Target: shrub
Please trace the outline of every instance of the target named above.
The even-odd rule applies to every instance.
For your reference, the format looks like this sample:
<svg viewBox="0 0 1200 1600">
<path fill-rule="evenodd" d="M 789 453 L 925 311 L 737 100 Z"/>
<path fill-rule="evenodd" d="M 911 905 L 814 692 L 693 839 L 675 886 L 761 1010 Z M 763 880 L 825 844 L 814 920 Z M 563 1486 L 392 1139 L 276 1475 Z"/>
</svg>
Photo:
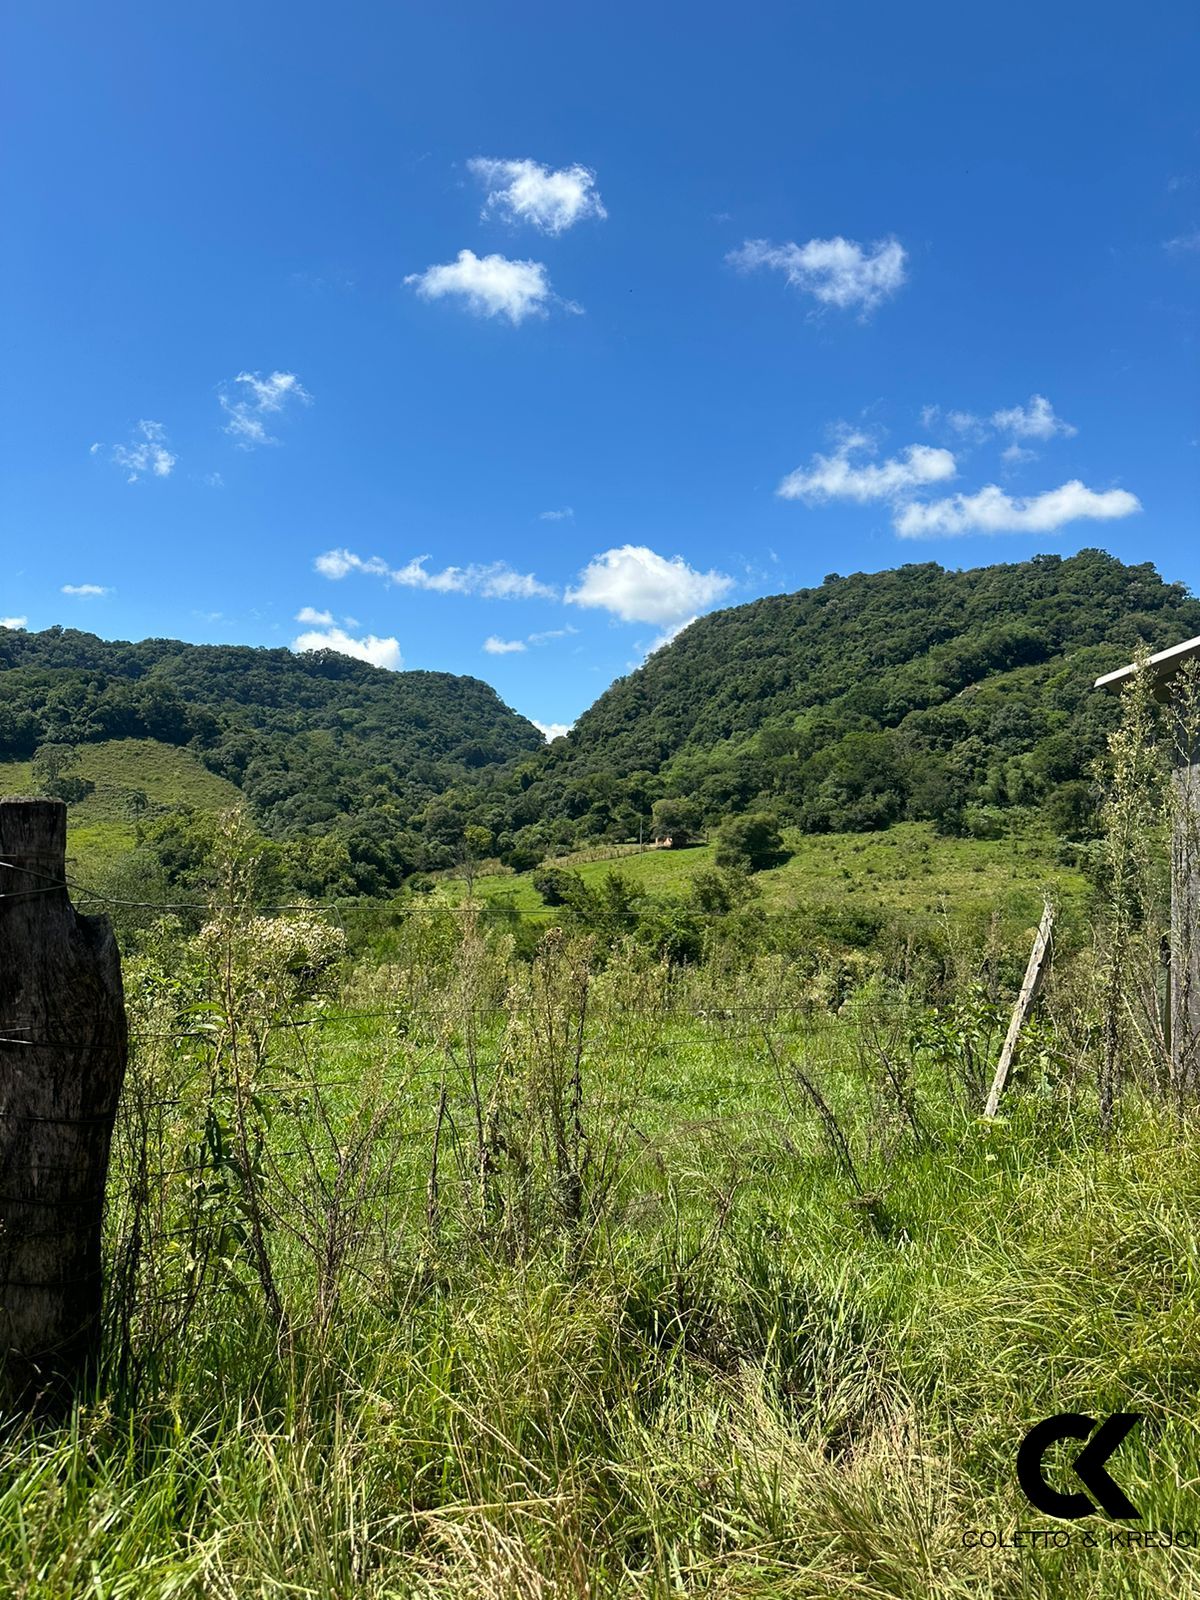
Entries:
<svg viewBox="0 0 1200 1600">
<path fill-rule="evenodd" d="M 725 915 L 756 895 L 758 889 L 741 869 L 729 867 L 705 868 L 693 876 L 690 892 L 692 905 L 704 915 Z"/>
<path fill-rule="evenodd" d="M 963 830 L 968 837 L 981 840 L 999 839 L 1003 836 L 1005 825 L 1005 814 L 996 807 L 974 805 L 965 807 L 963 814 Z"/>
<path fill-rule="evenodd" d="M 657 960 L 675 965 L 700 962 L 704 952 L 704 931 L 700 916 L 687 905 L 674 901 L 653 901 L 642 909 L 636 932 L 638 943 L 650 950 Z"/>
<path fill-rule="evenodd" d="M 771 813 L 756 812 L 727 819 L 722 825 L 718 836 L 716 862 L 718 866 L 748 872 L 755 872 L 779 865 L 788 859 L 777 820 Z"/>
<path fill-rule="evenodd" d="M 544 904 L 551 907 L 558 907 L 568 904 L 572 896 L 572 890 L 578 886 L 580 881 L 578 875 L 561 868 L 547 867 L 535 873 L 532 880 L 533 886 L 542 898 Z"/>
<path fill-rule="evenodd" d="M 656 838 L 670 837 L 673 847 L 680 847 L 692 843 L 699 825 L 699 813 L 695 802 L 687 798 L 677 797 L 664 797 L 655 801 L 652 809 L 653 833 Z"/>
<path fill-rule="evenodd" d="M 1094 839 L 1098 830 L 1097 796 L 1093 786 L 1085 780 L 1076 779 L 1062 784 L 1047 797 L 1044 808 L 1051 830 L 1062 838 L 1076 840 Z"/>
</svg>

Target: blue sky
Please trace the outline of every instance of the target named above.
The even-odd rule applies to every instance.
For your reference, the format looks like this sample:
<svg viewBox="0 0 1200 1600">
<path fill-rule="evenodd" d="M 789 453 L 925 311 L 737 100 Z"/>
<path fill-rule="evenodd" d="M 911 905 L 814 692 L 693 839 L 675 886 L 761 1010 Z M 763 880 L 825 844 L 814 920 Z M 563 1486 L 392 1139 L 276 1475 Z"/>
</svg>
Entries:
<svg viewBox="0 0 1200 1600">
<path fill-rule="evenodd" d="M 278 644 L 329 641 L 382 663 L 474 673 L 544 725 L 568 724 L 608 683 L 695 613 L 843 572 L 933 559 L 957 567 L 1098 545 L 1198 587 L 1196 358 L 1200 259 L 1199 50 L 1191 6 L 1018 5 L 663 6 L 206 4 L 203 8 L 49 3 L 8 16 L 4 452 L 0 616 L 86 627 L 104 635 Z"/>
</svg>

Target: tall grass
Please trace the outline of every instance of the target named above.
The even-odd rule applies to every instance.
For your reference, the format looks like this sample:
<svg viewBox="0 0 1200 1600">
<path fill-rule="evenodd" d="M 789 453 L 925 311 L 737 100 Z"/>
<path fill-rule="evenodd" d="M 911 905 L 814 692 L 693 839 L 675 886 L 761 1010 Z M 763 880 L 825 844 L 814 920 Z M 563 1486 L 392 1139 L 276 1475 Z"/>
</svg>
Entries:
<svg viewBox="0 0 1200 1600">
<path fill-rule="evenodd" d="M 1014 1449 L 1031 1422 L 1058 1410 L 1136 1410 L 1146 1418 L 1116 1470 L 1150 1527 L 1194 1525 L 1200 1366 L 1200 1167 L 1190 1126 L 1134 1083 L 1114 1105 L 1115 1137 L 1102 1139 L 1095 1081 L 1100 1042 L 1075 1027 L 1082 977 L 1061 971 L 998 1123 L 978 1118 L 979 1076 L 1001 1016 L 983 975 L 936 1008 L 919 989 L 765 958 L 742 974 L 674 974 L 633 952 L 597 955 L 555 933 L 529 968 L 513 960 L 510 940 L 455 913 L 414 918 L 388 965 L 339 972 L 310 926 L 256 926 L 250 877 L 233 871 L 217 920 L 195 941 L 165 940 L 129 967 L 136 1054 L 122 1123 L 109 1220 L 110 1366 L 63 1431 L 9 1426 L 0 1485 L 0 1592 L 22 1597 L 313 1596 L 1178 1596 L 1192 1591 L 1195 1556 L 1175 1550 L 981 1548 L 971 1532 L 1045 1525 L 1015 1485 Z"/>
</svg>

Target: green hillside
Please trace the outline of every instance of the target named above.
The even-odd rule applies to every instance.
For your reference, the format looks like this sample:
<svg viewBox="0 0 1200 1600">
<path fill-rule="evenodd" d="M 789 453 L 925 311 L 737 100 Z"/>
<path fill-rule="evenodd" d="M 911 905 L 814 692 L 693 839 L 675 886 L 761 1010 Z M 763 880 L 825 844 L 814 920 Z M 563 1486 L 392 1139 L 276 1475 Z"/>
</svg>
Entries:
<svg viewBox="0 0 1200 1600">
<path fill-rule="evenodd" d="M 628 676 L 620 679 L 539 760 L 520 764 L 516 792 L 509 791 L 507 825 L 520 843 L 560 849 L 578 839 L 635 839 L 658 796 L 693 799 L 701 824 L 763 805 L 806 832 L 873 830 L 904 820 L 929 820 L 955 833 L 979 825 L 978 810 L 1037 809 L 1049 830 L 1069 835 L 1086 829 L 1090 807 L 1087 777 L 1117 713 L 1113 700 L 1092 691 L 1095 676 L 1132 657 L 1140 646 L 1160 647 L 1200 633 L 1200 604 L 1182 585 L 1165 582 L 1150 564 L 1129 566 L 1097 549 L 1065 559 L 1055 556 L 955 573 L 930 562 L 872 574 L 831 575 L 819 587 L 762 599 L 702 617 Z"/>
<path fill-rule="evenodd" d="M 73 819 L 81 824 L 105 821 L 127 821 L 136 812 L 136 796 L 141 793 L 150 805 L 183 805 L 215 811 L 239 802 L 240 792 L 233 783 L 206 768 L 196 752 L 150 739 L 119 739 L 79 747 L 77 773 L 96 787 L 93 792 L 71 809 Z M 33 793 L 36 782 L 30 760 L 0 761 L 0 795 Z"/>
<path fill-rule="evenodd" d="M 419 861 L 420 840 L 406 830 L 428 800 L 492 767 L 542 748 L 542 735 L 478 679 L 431 672 L 388 672 L 328 650 L 297 655 L 287 650 L 195 645 L 161 639 L 132 644 L 56 627 L 36 634 L 0 628 L 0 763 L 9 763 L 3 781 L 10 792 L 29 785 L 31 773 L 21 767 L 47 746 L 74 751 L 71 775 L 96 784 L 73 818 L 80 827 L 129 828 L 129 791 L 142 790 L 148 803 L 211 811 L 240 796 L 264 835 L 276 841 L 329 840 L 324 855 L 342 892 L 373 892 L 399 882 Z"/>
<path fill-rule="evenodd" d="M 1092 690 L 1095 676 L 1135 655 L 1200 633 L 1200 601 L 1153 569 L 1092 551 L 956 572 L 928 563 L 845 577 L 704 616 L 603 694 L 566 737 L 549 746 L 482 681 L 433 672 L 390 673 L 340 655 L 149 641 L 133 645 L 57 628 L 34 635 L 0 629 L 0 782 L 11 790 L 30 784 L 28 764 L 40 748 L 70 746 L 87 795 L 73 811 L 74 837 L 109 856 L 135 837 L 134 791 L 149 804 L 140 833 L 170 881 L 201 883 L 206 834 L 187 814 L 212 814 L 240 795 L 261 833 L 280 848 L 282 880 L 307 893 L 385 895 L 415 873 L 452 871 L 468 857 L 497 860 L 518 873 L 584 845 L 616 846 L 652 836 L 656 802 L 681 800 L 696 831 L 712 835 L 726 817 L 765 809 L 799 837 L 870 834 L 908 823 L 930 824 L 941 836 L 988 843 L 1013 835 L 1086 841 L 1094 827 L 1093 769 L 1117 715 L 1117 702 Z"/>
<path fill-rule="evenodd" d="M 0 629 L 0 757 L 29 757 L 43 742 L 86 744 L 139 736 L 196 750 L 207 769 L 234 782 L 269 827 L 278 832 L 332 820 L 386 785 L 410 800 L 437 791 L 462 775 L 540 748 L 543 739 L 533 725 L 504 705 L 491 687 L 477 679 L 430 672 L 389 672 L 329 650 L 296 655 L 285 649 L 192 645 L 172 640 L 110 641 L 72 630 L 53 628 L 37 633 Z"/>
<path fill-rule="evenodd" d="M 69 807 L 69 850 L 74 871 L 86 875 L 98 866 L 106 865 L 135 846 L 137 819 L 157 808 L 185 807 L 215 813 L 238 804 L 241 792 L 230 781 L 208 770 L 194 751 L 148 739 L 124 739 L 80 746 L 75 774 L 94 786 L 91 793 Z M 31 760 L 0 761 L 0 796 L 35 794 L 38 782 Z"/>
</svg>

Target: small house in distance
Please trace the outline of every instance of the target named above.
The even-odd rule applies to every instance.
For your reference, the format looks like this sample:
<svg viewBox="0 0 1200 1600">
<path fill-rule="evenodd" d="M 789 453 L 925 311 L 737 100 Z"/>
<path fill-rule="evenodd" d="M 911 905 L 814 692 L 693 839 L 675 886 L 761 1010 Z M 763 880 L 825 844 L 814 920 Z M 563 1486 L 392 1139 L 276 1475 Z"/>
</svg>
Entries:
<svg viewBox="0 0 1200 1600">
<path fill-rule="evenodd" d="M 1200 748 L 1180 752 L 1175 775 L 1181 802 L 1177 811 L 1172 866 L 1170 993 L 1167 1009 L 1172 1076 L 1178 1091 L 1193 1099 L 1200 1085 L 1200 847 Z M 1172 703 L 1174 680 L 1187 661 L 1200 660 L 1200 636 L 1152 655 L 1145 664 L 1154 698 L 1164 704 Z M 1094 687 L 1118 692 L 1137 674 L 1140 665 L 1133 663 L 1097 678 Z"/>
</svg>

